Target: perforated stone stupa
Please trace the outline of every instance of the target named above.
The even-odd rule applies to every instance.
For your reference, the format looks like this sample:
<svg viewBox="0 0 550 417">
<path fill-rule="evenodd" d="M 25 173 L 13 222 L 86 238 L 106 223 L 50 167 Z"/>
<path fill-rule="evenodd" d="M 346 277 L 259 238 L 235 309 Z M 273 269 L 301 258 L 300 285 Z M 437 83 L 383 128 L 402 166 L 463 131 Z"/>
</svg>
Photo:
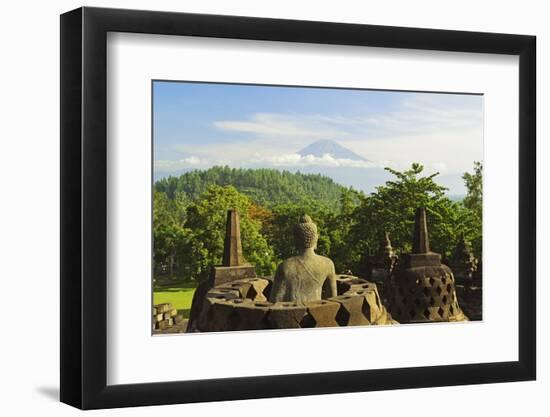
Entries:
<svg viewBox="0 0 550 417">
<path fill-rule="evenodd" d="M 459 239 L 456 247 L 449 261 L 449 265 L 453 271 L 457 282 L 462 284 L 471 285 L 473 280 L 473 275 L 477 269 L 478 261 L 473 254 L 469 245 L 466 241 L 464 235 L 462 234 Z"/>
<path fill-rule="evenodd" d="M 385 282 L 391 274 L 398 259 L 398 257 L 392 247 L 388 232 L 386 231 L 383 235 L 377 251 L 374 255 L 366 257 L 366 278 L 375 282 Z"/>
<path fill-rule="evenodd" d="M 460 308 L 456 295 L 454 274 L 449 267 L 441 263 L 441 255 L 430 250 L 425 208 L 421 207 L 416 211 L 412 253 L 402 255 L 395 271 L 391 274 L 389 293 L 389 306 L 392 316 L 401 323 L 409 323 L 443 321 L 461 321 L 468 320 Z"/>
</svg>

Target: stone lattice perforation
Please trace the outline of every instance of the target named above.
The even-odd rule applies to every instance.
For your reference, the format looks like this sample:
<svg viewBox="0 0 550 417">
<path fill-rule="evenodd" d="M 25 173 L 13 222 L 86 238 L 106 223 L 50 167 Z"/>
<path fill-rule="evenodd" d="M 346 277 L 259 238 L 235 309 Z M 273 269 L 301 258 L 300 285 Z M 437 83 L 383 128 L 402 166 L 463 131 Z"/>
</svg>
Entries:
<svg viewBox="0 0 550 417">
<path fill-rule="evenodd" d="M 267 297 L 271 289 L 272 281 L 267 279 L 257 278 L 248 278 L 227 283 L 217 287 L 209 291 L 209 295 L 212 291 L 221 290 L 237 291 L 240 298 L 246 299 L 250 299 L 254 301 L 267 301 Z"/>
<path fill-rule="evenodd" d="M 236 281 L 211 289 L 207 294 L 198 322 L 198 330 L 203 331 L 212 331 L 301 328 L 363 325 L 396 324 L 381 302 L 376 285 L 353 276 L 338 276 L 337 283 L 339 296 L 328 299 L 299 304 L 291 302 L 283 302 L 271 303 L 267 301 L 271 287 L 271 280 L 264 278 L 253 278 Z"/>
<path fill-rule="evenodd" d="M 426 276 L 415 279 L 406 276 L 399 279 L 394 276 L 390 284 L 390 292 L 389 301 L 391 314 L 401 322 L 451 321 L 463 320 L 464 316 L 459 306 L 456 295 L 453 273 L 449 272 L 444 272 L 439 276 Z"/>
</svg>

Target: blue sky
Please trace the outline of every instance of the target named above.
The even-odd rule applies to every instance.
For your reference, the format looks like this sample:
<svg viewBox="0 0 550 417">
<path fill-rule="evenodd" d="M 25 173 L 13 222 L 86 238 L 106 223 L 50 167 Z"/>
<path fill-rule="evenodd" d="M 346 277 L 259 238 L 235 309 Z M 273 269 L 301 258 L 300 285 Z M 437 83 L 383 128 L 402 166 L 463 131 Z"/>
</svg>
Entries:
<svg viewBox="0 0 550 417">
<path fill-rule="evenodd" d="M 330 176 L 340 168 L 336 180 L 371 192 L 372 185 L 362 187 L 357 177 L 365 178 L 384 165 L 403 170 L 413 162 L 423 162 L 428 172 L 439 171 L 442 178 L 459 177 L 463 172 L 472 170 L 473 160 L 483 160 L 483 97 L 476 95 L 423 93 L 269 86 L 154 81 L 153 93 L 154 107 L 154 170 L 157 177 L 193 169 L 202 169 L 221 164 L 237 167 L 267 167 L 323 173 Z M 305 158 L 297 155 L 297 151 L 320 139 L 331 139 L 369 160 L 368 164 L 359 165 L 354 161 L 331 158 Z M 450 194 L 464 191 L 457 184 L 451 186 Z M 349 181 L 344 171 L 351 168 Z"/>
</svg>

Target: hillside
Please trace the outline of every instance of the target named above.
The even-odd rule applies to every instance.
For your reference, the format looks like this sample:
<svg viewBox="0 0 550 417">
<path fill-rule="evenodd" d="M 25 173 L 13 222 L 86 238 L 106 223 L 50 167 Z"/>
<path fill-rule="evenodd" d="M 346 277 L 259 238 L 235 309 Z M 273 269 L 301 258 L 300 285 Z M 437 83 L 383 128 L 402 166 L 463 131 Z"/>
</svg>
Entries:
<svg viewBox="0 0 550 417">
<path fill-rule="evenodd" d="M 254 201 L 264 206 L 269 207 L 279 204 L 292 203 L 299 203 L 313 200 L 329 207 L 336 207 L 340 196 L 345 187 L 336 183 L 328 177 L 317 174 L 302 174 L 298 172 L 281 171 L 273 169 L 246 169 L 215 166 L 206 170 L 196 170 L 185 173 L 177 177 L 167 177 L 155 182 L 155 190 L 165 192 L 169 198 L 173 198 L 177 192 L 184 193 L 191 199 L 195 199 L 199 197 L 208 185 L 232 185 L 239 191 L 248 196 Z"/>
</svg>

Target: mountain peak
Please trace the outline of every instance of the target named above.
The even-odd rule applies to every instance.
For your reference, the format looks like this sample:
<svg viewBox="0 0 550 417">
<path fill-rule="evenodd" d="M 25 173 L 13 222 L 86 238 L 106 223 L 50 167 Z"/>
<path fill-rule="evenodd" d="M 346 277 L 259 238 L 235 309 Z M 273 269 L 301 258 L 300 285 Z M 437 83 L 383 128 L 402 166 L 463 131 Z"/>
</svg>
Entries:
<svg viewBox="0 0 550 417">
<path fill-rule="evenodd" d="M 325 140 L 318 140 L 312 143 L 299 151 L 297 153 L 303 156 L 312 155 L 316 157 L 321 157 L 326 154 L 328 154 L 334 158 L 339 159 L 347 159 L 361 161 L 367 161 L 367 159 L 361 156 L 332 140 L 323 139 Z"/>
</svg>

